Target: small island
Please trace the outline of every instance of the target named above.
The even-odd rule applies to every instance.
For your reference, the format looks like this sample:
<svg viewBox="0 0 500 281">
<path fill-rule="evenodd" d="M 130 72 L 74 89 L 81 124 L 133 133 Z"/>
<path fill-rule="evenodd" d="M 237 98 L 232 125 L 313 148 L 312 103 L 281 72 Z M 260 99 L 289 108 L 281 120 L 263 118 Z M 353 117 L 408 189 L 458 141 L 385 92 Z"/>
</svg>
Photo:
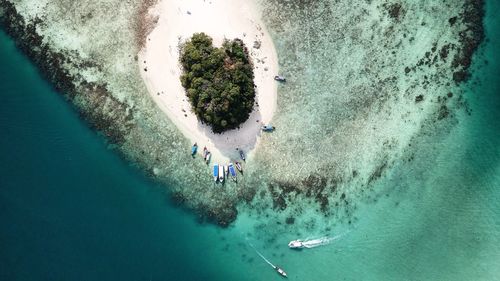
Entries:
<svg viewBox="0 0 500 281">
<path fill-rule="evenodd" d="M 237 128 L 248 119 L 255 103 L 255 89 L 253 67 L 246 48 L 242 40 L 238 39 L 230 40 L 225 39 L 221 47 L 217 48 L 213 46 L 212 39 L 204 33 L 196 33 L 181 46 L 180 62 L 184 71 L 180 78 L 194 113 L 201 122 L 210 126 L 214 134 Z"/>
</svg>

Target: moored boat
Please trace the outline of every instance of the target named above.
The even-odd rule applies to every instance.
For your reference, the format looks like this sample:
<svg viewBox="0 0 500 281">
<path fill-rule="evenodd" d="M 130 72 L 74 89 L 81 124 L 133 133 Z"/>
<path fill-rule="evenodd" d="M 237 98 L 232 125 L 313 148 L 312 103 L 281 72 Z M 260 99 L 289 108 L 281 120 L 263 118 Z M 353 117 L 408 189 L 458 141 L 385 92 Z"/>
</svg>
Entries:
<svg viewBox="0 0 500 281">
<path fill-rule="evenodd" d="M 224 170 L 223 165 L 218 165 L 218 178 L 219 182 L 223 183 L 224 181 Z"/>
<path fill-rule="evenodd" d="M 240 157 L 244 162 L 246 160 L 245 155 L 243 151 L 243 150 L 240 149 L 239 152 Z"/>
<path fill-rule="evenodd" d="M 213 169 L 213 173 L 214 181 L 217 182 L 218 178 L 218 170 L 219 172 L 218 164 L 214 164 Z"/>
<path fill-rule="evenodd" d="M 229 174 L 228 166 L 224 165 L 223 169 L 224 167 L 224 173 L 226 178 L 228 178 Z"/>
<path fill-rule="evenodd" d="M 269 125 L 263 125 L 261 128 L 262 131 L 267 132 L 271 132 L 275 130 L 275 127 L 271 125 L 267 124 Z"/>
<path fill-rule="evenodd" d="M 198 146 L 197 143 L 194 143 L 194 144 L 191 149 L 191 155 L 194 157 L 197 151 Z"/>
<path fill-rule="evenodd" d="M 236 161 L 235 164 L 235 165 L 239 172 L 243 174 L 243 170 L 240 162 Z"/>
<path fill-rule="evenodd" d="M 207 166 L 209 164 L 211 156 L 211 152 L 208 151 L 206 156 L 205 159 Z"/>
<path fill-rule="evenodd" d="M 274 80 L 281 82 L 286 82 L 286 78 L 280 75 L 276 75 L 275 77 L 274 75 Z"/>
<path fill-rule="evenodd" d="M 237 180 L 237 176 L 233 163 L 229 163 L 229 172 L 233 180 L 234 181 L 236 182 Z"/>
<path fill-rule="evenodd" d="M 206 161 L 206 159 L 208 152 L 208 148 L 207 150 L 206 145 L 203 150 L 203 157 Z"/>
</svg>

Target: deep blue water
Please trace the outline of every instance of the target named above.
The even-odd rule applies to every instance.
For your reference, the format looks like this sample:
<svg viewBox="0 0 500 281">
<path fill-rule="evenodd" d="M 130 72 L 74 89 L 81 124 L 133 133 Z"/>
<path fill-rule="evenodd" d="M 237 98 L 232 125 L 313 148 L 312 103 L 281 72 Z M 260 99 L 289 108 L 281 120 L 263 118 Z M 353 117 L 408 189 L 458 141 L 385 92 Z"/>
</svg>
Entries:
<svg viewBox="0 0 500 281">
<path fill-rule="evenodd" d="M 246 229 L 245 222 L 238 221 L 231 229 L 221 230 L 209 225 L 199 225 L 192 215 L 171 206 L 162 188 L 153 183 L 107 148 L 104 141 L 86 126 L 67 102 L 46 83 L 27 59 L 18 52 L 10 39 L 0 31 L 0 280 L 280 280 L 277 276 L 248 249 L 239 233 Z M 441 144 L 429 144 L 442 150 L 422 176 L 397 170 L 382 183 L 408 185 L 403 191 L 395 190 L 390 197 L 380 199 L 378 203 L 360 208 L 356 229 L 340 243 L 314 251 L 291 252 L 286 249 L 272 258 L 285 264 L 294 280 L 471 280 L 500 280 L 500 166 L 500 56 L 500 23 L 494 12 L 489 12 L 486 20 L 488 41 L 482 51 L 488 61 L 487 65 L 477 63 L 473 81 L 479 80 L 478 84 L 470 83 L 467 97 L 472 113 L 471 117 L 459 124 Z M 498 3 L 489 1 L 490 11 L 498 11 Z M 266 254 L 275 250 L 263 248 Z"/>
<path fill-rule="evenodd" d="M 172 208 L 161 190 L 124 162 L 105 146 L 104 142 L 79 119 L 77 113 L 38 74 L 35 68 L 15 48 L 12 42 L 4 33 L 0 33 L 0 53 L 2 58 L 0 65 L 0 232 L 0 280 L 150 280 L 150 278 L 171 276 L 173 280 L 195 280 L 202 276 L 209 277 L 203 266 L 192 265 L 193 251 L 187 250 L 191 240 L 198 239 L 195 220 L 176 208 Z"/>
</svg>

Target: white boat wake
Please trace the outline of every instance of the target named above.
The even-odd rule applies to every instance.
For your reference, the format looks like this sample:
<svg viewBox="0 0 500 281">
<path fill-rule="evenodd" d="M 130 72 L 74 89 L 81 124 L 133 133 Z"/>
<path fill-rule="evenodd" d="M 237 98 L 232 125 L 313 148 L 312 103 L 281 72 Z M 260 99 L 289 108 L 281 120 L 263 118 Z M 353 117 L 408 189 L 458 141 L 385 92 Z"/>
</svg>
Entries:
<svg viewBox="0 0 500 281">
<path fill-rule="evenodd" d="M 330 237 L 326 236 L 323 237 L 310 239 L 311 238 L 292 240 L 294 241 L 289 242 L 288 246 L 291 248 L 308 248 L 308 249 L 317 247 L 327 245 L 343 236 L 349 232 L 347 232 L 342 234 Z"/>
<path fill-rule="evenodd" d="M 277 273 L 286 278 L 287 277 L 287 273 L 281 268 L 277 266 L 272 263 L 263 255 L 250 243 L 248 243 L 262 259 L 272 267 Z"/>
</svg>

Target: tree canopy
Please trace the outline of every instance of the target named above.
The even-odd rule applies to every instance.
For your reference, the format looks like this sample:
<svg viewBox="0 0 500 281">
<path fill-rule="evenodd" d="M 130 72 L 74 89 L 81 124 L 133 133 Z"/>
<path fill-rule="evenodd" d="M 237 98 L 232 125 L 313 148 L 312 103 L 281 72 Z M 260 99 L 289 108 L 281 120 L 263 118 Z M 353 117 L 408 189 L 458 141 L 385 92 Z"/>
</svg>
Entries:
<svg viewBox="0 0 500 281">
<path fill-rule="evenodd" d="M 181 77 L 181 82 L 186 91 L 187 96 L 194 112 L 201 122 L 210 125 L 215 134 L 236 128 L 248 118 L 253 109 L 255 101 L 255 86 L 253 80 L 254 76 L 252 64 L 249 58 L 248 51 L 241 39 L 225 40 L 221 48 L 215 48 L 212 44 L 212 39 L 204 33 L 195 33 L 192 38 L 182 45 L 180 60 L 183 70 Z"/>
</svg>

